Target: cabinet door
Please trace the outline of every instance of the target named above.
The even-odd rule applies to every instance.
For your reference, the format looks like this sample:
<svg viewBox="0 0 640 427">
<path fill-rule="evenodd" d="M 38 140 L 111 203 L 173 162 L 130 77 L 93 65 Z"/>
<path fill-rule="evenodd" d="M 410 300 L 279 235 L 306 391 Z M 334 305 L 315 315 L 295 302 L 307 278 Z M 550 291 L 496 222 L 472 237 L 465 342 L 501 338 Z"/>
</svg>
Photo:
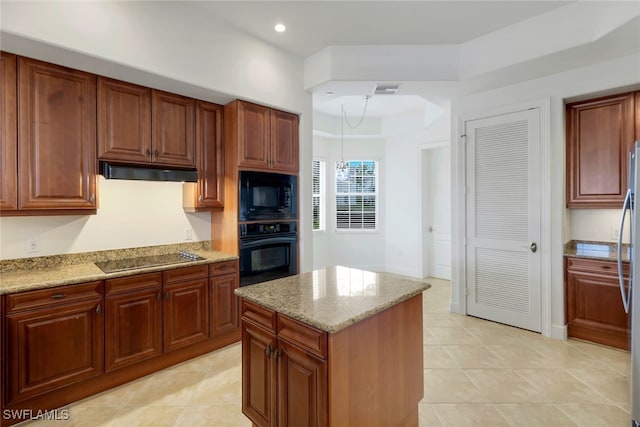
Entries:
<svg viewBox="0 0 640 427">
<path fill-rule="evenodd" d="M 168 286 L 164 286 L 164 352 L 170 351 L 203 341 L 207 340 L 209 335 L 209 321 L 208 282 L 207 278 Z"/>
<path fill-rule="evenodd" d="M 140 163 L 151 163 L 151 92 L 149 88 L 98 76 L 98 159 Z"/>
<path fill-rule="evenodd" d="M 327 365 L 325 361 L 283 341 L 278 340 L 279 355 L 277 359 L 278 403 L 278 427 L 306 426 L 313 427 L 327 426 L 328 418 L 327 394 L 328 388 Z"/>
<path fill-rule="evenodd" d="M 195 160 L 195 103 L 193 99 L 165 92 L 152 90 L 152 130 L 153 162 L 165 165 L 192 167 L 196 167 Z"/>
<path fill-rule="evenodd" d="M 566 306 L 567 312 L 568 334 L 570 336 L 624 349 L 629 350 L 630 317 L 625 313 L 623 308 L 617 276 L 611 275 L 603 275 L 569 271 L 567 275 Z"/>
<path fill-rule="evenodd" d="M 103 372 L 103 318 L 100 298 L 69 304 L 60 304 L 46 309 L 34 310 L 7 315 L 7 338 L 8 377 L 7 404 L 11 404 L 85 379 L 99 375 Z"/>
<path fill-rule="evenodd" d="M 161 289 L 157 288 L 111 296 L 105 298 L 105 370 L 109 371 L 154 357 L 162 353 L 162 316 Z"/>
<path fill-rule="evenodd" d="M 96 209 L 96 178 L 95 174 L 96 154 L 96 76 L 91 74 L 21 57 L 18 61 L 19 96 L 18 103 L 19 209 Z"/>
<path fill-rule="evenodd" d="M 275 110 L 271 110 L 271 168 L 276 172 L 283 172 L 287 173 L 294 172 L 298 172 L 298 116 L 288 113 Z"/>
<path fill-rule="evenodd" d="M 576 103 L 567 104 L 567 207 L 584 207 L 621 208 L 626 192 L 628 183 L 628 153 L 633 145 L 634 137 L 634 93 L 629 93 Z"/>
<path fill-rule="evenodd" d="M 247 168 L 268 170 L 270 167 L 270 146 L 271 142 L 270 131 L 270 109 L 259 105 L 238 101 L 237 119 L 238 159 L 238 166 Z"/>
<path fill-rule="evenodd" d="M 198 186 L 196 206 L 200 208 L 223 208 L 224 174 L 224 162 L 222 128 L 223 106 L 202 102 L 198 102 L 196 108 L 196 155 L 198 166 Z"/>
<path fill-rule="evenodd" d="M 238 273 L 234 273 L 210 278 L 211 306 L 210 316 L 211 326 L 210 324 L 211 337 L 213 337 L 237 330 L 238 326 L 238 297 L 235 296 L 234 291 L 238 286 Z"/>
<path fill-rule="evenodd" d="M 276 380 L 274 352 L 276 343 L 275 336 L 247 322 L 242 321 L 242 411 L 258 427 L 270 427 L 276 425 Z"/>
<path fill-rule="evenodd" d="M 17 65 L 17 60 L 15 55 L 4 52 L 0 52 L 0 123 L 2 128 L 0 132 L 0 165 L 2 172 L 2 179 L 0 182 L 0 210 L 17 210 L 17 117 L 16 113 L 17 103 L 16 93 L 17 89 L 17 79 L 16 75 Z"/>
</svg>

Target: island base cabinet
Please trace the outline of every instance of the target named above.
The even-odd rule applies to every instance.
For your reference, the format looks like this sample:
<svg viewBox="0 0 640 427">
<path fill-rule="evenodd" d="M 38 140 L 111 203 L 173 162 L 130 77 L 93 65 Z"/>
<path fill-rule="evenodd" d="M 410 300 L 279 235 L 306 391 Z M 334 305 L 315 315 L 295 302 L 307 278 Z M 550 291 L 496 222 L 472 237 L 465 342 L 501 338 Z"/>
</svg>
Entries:
<svg viewBox="0 0 640 427">
<path fill-rule="evenodd" d="M 276 345 L 275 335 L 244 321 L 242 327 L 242 380 L 243 388 L 242 405 L 243 411 L 253 422 L 255 426 L 266 427 L 275 426 L 276 381 L 274 368 L 271 362 L 271 354 Z"/>
<path fill-rule="evenodd" d="M 387 426 L 418 427 L 418 404 L 424 394 L 423 377 L 422 294 L 420 294 L 336 332 L 328 333 L 242 299 L 243 391 L 243 412 L 256 426 L 301 427 L 345 426 L 354 427 Z"/>
</svg>

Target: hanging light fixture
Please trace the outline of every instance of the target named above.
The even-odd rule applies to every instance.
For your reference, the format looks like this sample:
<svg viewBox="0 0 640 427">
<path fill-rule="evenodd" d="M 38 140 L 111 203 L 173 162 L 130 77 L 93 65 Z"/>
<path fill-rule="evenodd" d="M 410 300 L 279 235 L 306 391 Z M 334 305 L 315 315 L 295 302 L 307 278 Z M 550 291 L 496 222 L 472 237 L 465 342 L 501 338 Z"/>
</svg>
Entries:
<svg viewBox="0 0 640 427">
<path fill-rule="evenodd" d="M 340 160 L 336 164 L 336 176 L 339 181 L 344 181 L 348 180 L 350 176 L 350 172 L 349 163 L 344 161 L 344 122 L 346 122 L 350 129 L 355 129 L 361 125 L 364 119 L 367 110 L 368 102 L 372 95 L 364 95 L 365 103 L 362 115 L 359 121 L 355 126 L 351 125 L 344 109 L 344 105 L 341 103 L 341 126 L 340 130 L 341 140 L 341 156 Z"/>
</svg>

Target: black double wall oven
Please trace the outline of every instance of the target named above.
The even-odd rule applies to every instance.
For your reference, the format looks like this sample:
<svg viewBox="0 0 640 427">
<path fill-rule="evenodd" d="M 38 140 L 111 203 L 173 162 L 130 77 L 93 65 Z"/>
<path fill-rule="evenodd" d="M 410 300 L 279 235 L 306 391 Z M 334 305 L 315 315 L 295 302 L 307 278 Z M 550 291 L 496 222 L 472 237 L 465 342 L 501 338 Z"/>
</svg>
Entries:
<svg viewBox="0 0 640 427">
<path fill-rule="evenodd" d="M 297 176 L 263 172 L 241 171 L 239 178 L 239 198 L 240 202 L 239 219 L 240 273 L 240 287 L 297 274 L 297 243 L 298 239 L 297 226 Z"/>
</svg>

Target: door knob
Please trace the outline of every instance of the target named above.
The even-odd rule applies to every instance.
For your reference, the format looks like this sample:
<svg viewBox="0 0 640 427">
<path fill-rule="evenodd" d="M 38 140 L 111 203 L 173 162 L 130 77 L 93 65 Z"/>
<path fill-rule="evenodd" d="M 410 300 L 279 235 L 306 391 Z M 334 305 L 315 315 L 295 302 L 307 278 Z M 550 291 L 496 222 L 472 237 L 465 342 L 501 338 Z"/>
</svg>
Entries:
<svg viewBox="0 0 640 427">
<path fill-rule="evenodd" d="M 533 241 L 530 245 L 530 249 L 532 253 L 535 253 L 537 250 L 537 244 L 534 242 Z"/>
</svg>

